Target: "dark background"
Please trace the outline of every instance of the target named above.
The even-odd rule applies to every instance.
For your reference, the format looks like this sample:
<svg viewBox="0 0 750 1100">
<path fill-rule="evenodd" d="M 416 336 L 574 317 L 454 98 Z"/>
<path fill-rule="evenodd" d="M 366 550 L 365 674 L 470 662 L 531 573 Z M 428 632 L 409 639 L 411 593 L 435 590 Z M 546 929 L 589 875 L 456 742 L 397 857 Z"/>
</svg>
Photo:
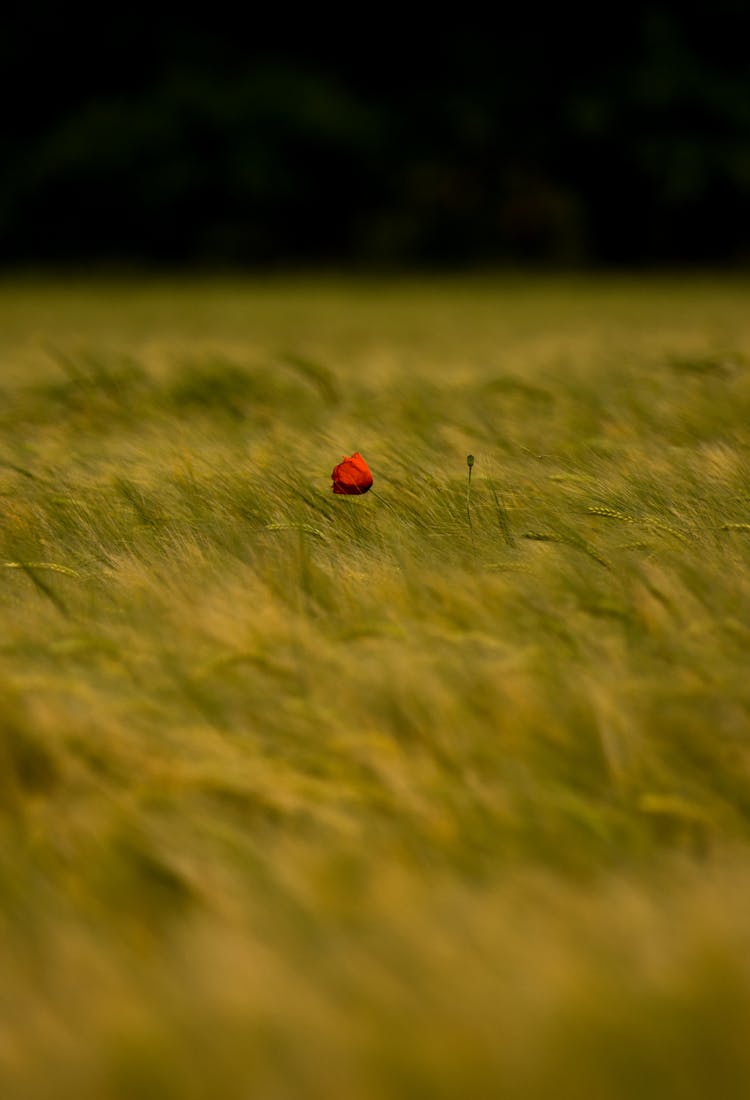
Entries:
<svg viewBox="0 0 750 1100">
<path fill-rule="evenodd" d="M 746 265 L 750 257 L 750 26 L 743 3 L 720 0 L 699 10 L 678 3 L 640 4 L 576 17 L 576 11 L 510 10 L 496 28 L 426 12 L 421 27 L 405 27 L 398 14 L 364 8 L 346 20 L 280 10 L 275 23 L 212 8 L 193 17 L 156 8 L 150 15 L 121 8 L 78 19 L 64 6 L 7 20 L 0 34 L 3 116 L 0 138 L 0 262 L 6 269 L 29 265 L 107 265 L 268 268 L 321 266 L 371 269 L 510 265 Z"/>
</svg>

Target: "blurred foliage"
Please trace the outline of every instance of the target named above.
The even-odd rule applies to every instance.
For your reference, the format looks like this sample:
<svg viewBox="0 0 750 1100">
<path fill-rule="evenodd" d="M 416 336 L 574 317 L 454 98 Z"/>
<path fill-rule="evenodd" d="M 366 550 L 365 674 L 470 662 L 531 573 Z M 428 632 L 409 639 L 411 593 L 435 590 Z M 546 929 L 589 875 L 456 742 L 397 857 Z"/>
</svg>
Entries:
<svg viewBox="0 0 750 1100">
<path fill-rule="evenodd" d="M 571 266 L 587 262 L 742 262 L 750 249 L 750 231 L 745 214 L 750 188 L 750 81 L 744 48 L 748 23 L 743 4 L 719 0 L 708 17 L 672 2 L 631 4 L 624 15 L 607 11 L 578 23 L 564 9 L 541 20 L 519 11 L 504 13 L 502 29 L 434 24 L 411 32 L 386 20 L 367 26 L 300 17 L 275 30 L 265 23 L 247 26 L 221 12 L 174 20 L 155 14 L 146 25 L 125 9 L 99 28 L 54 11 L 32 28 L 10 20 L 0 50 L 10 116 L 0 139 L 0 259 L 6 261 L 100 261 L 263 265 L 315 262 L 375 265 L 531 262 Z"/>
</svg>

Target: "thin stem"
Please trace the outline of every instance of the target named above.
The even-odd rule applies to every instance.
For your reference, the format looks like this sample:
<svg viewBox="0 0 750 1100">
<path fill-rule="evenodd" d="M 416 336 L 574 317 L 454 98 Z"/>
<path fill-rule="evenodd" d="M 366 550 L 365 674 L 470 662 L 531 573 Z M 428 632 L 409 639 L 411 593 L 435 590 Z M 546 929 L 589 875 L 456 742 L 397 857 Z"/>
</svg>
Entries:
<svg viewBox="0 0 750 1100">
<path fill-rule="evenodd" d="M 474 456 L 470 454 L 467 455 L 468 477 L 467 487 L 466 506 L 468 523 L 473 537 L 473 527 L 470 509 L 471 483 L 472 469 L 474 462 Z"/>
</svg>

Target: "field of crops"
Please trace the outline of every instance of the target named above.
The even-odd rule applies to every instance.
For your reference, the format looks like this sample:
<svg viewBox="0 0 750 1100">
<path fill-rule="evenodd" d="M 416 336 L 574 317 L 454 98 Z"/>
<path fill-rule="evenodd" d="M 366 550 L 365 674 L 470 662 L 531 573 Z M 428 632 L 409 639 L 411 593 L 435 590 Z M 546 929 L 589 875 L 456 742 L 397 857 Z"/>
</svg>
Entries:
<svg viewBox="0 0 750 1100">
<path fill-rule="evenodd" d="M 506 278 L 7 282 L 0 284 L 0 1096 L 5 1100 L 246 1100 L 356 1100 L 745 1098 L 750 1074 L 750 283 L 737 278 Z M 330 470 L 353 451 L 363 454 L 375 481 L 366 495 L 334 495 Z"/>
</svg>

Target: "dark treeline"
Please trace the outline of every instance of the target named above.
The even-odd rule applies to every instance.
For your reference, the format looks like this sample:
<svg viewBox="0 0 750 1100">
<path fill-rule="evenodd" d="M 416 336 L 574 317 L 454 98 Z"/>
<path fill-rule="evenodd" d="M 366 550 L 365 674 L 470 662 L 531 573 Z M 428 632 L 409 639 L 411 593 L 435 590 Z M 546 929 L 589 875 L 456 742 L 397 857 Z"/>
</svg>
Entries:
<svg viewBox="0 0 750 1100">
<path fill-rule="evenodd" d="M 740 264 L 750 259 L 750 68 L 745 3 L 719 0 L 699 13 L 675 3 L 631 4 L 620 18 L 610 10 L 578 21 L 563 5 L 558 16 L 509 14 L 501 30 L 440 24 L 436 14 L 420 32 L 361 13 L 355 26 L 302 24 L 291 14 L 283 30 L 182 15 L 177 23 L 162 14 L 143 23 L 125 9 L 76 25 L 65 6 L 39 20 L 8 22 L 0 39 L 5 118 L 0 137 L 0 263 L 102 263 L 236 265 L 315 264 L 377 266 L 540 264 Z"/>
</svg>

